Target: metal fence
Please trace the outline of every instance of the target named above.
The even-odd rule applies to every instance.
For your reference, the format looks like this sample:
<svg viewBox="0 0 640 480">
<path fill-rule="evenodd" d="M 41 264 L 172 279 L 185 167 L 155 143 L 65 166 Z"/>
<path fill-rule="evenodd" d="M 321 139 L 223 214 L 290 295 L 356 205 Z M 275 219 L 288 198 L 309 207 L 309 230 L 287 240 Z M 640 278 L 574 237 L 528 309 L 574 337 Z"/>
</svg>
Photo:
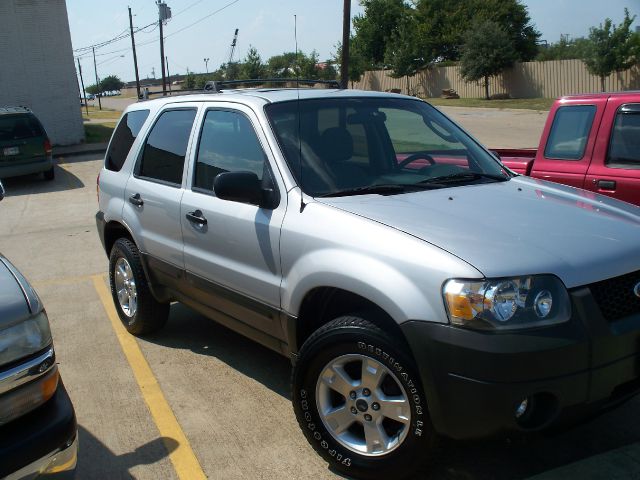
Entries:
<svg viewBox="0 0 640 480">
<path fill-rule="evenodd" d="M 558 60 L 556 61 L 518 63 L 498 76 L 490 78 L 490 94 L 506 94 L 514 98 L 552 98 L 575 93 L 595 93 L 601 90 L 600 78 L 590 74 L 581 60 Z M 427 97 L 439 97 L 444 89 L 454 89 L 462 98 L 483 98 L 485 94 L 484 87 L 480 82 L 466 82 L 461 78 L 459 65 L 426 69 L 411 77 L 393 78 L 389 76 L 390 71 L 369 71 L 364 74 L 360 81 L 353 84 L 353 88 L 383 91 L 398 90 L 402 93 Z M 640 90 L 640 66 L 636 65 L 631 69 L 613 74 L 606 79 L 605 86 L 606 91 Z"/>
</svg>

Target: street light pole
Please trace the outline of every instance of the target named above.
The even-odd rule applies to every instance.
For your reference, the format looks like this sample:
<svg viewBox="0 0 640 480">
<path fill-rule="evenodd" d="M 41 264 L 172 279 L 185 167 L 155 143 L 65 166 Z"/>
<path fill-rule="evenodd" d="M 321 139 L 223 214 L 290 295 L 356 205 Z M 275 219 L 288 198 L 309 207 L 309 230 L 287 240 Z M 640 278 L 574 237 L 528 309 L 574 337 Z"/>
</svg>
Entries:
<svg viewBox="0 0 640 480">
<path fill-rule="evenodd" d="M 135 44 L 133 27 L 132 20 L 132 14 L 131 9 L 129 6 L 128 8 L 130 24 L 130 30 L 132 46 L 133 54 L 134 66 L 136 83 L 137 97 L 139 99 L 141 94 L 139 77 L 137 61 L 136 48 Z"/>
<path fill-rule="evenodd" d="M 93 47 L 92 46 L 94 65 L 95 76 L 96 82 L 96 86 L 98 90 L 98 97 L 99 107 L 100 111 L 102 109 L 101 104 L 101 89 L 97 71 L 97 67 L 95 53 L 95 48 Z"/>
<path fill-rule="evenodd" d="M 79 57 L 78 56 L 77 60 L 80 79 L 82 88 L 82 92 L 84 99 L 85 105 L 85 109 L 88 117 L 89 114 L 88 110 L 88 106 L 85 88 L 84 85 L 82 71 Z"/>
<path fill-rule="evenodd" d="M 204 58 L 205 65 L 206 71 L 207 75 L 208 73 L 208 63 L 210 59 L 208 58 Z"/>
<path fill-rule="evenodd" d="M 343 89 L 348 88 L 349 74 L 349 54 L 350 34 L 351 12 L 350 14 L 351 4 L 351 0 L 344 0 L 343 17 L 343 31 L 342 48 L 341 71 L 341 85 Z"/>
</svg>

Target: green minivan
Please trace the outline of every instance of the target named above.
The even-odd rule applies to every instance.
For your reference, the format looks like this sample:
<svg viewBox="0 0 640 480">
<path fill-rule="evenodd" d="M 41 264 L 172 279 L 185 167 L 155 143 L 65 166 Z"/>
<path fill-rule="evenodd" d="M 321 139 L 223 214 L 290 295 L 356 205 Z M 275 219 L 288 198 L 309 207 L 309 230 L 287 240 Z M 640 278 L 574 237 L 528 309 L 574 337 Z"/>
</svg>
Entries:
<svg viewBox="0 0 640 480">
<path fill-rule="evenodd" d="M 54 173 L 51 143 L 42 125 L 35 115 L 27 107 L 0 107 L 0 178 L 5 178 L 43 172 L 45 180 L 54 180 Z"/>
</svg>

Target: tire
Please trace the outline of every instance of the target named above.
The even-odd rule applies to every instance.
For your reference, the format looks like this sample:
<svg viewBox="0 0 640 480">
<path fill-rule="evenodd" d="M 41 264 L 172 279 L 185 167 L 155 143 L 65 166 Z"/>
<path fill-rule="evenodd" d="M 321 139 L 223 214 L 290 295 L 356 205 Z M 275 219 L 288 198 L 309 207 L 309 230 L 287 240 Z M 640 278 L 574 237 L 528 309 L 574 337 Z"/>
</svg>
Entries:
<svg viewBox="0 0 640 480">
<path fill-rule="evenodd" d="M 45 180 L 50 181 L 54 179 L 55 177 L 55 172 L 54 167 L 52 167 L 48 170 L 43 172 L 44 178 Z"/>
<path fill-rule="evenodd" d="M 139 336 L 155 332 L 164 326 L 168 317 L 170 305 L 166 303 L 160 303 L 153 296 L 149 288 L 140 258 L 140 252 L 134 243 L 127 239 L 121 238 L 114 243 L 110 254 L 109 265 L 109 277 L 112 296 L 117 311 L 121 321 L 129 333 Z M 122 297 L 118 296 L 120 290 Z"/>
<path fill-rule="evenodd" d="M 387 333 L 361 316 L 345 316 L 336 319 L 317 330 L 302 346 L 292 376 L 292 401 L 298 422 L 311 446 L 335 469 L 350 477 L 366 479 L 402 478 L 413 475 L 424 464 L 436 437 L 428 416 L 425 396 L 411 355 Z M 404 401 L 404 408 L 388 409 L 390 396 Z M 351 384 L 341 382 L 335 371 L 340 371 Z M 365 363 L 368 374 L 362 374 Z M 325 382 L 321 378 L 332 379 Z"/>
</svg>

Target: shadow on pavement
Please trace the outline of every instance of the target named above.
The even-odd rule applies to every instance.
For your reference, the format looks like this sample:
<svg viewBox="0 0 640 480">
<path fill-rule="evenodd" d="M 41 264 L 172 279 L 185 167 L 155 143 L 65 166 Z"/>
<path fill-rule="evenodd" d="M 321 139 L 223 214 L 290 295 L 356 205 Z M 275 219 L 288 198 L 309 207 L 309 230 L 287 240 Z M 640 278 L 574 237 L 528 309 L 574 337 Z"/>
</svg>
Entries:
<svg viewBox="0 0 640 480">
<path fill-rule="evenodd" d="M 2 180 L 5 188 L 7 197 L 41 194 L 48 193 L 65 191 L 83 188 L 84 184 L 78 177 L 57 165 L 55 167 L 55 179 L 51 181 L 44 180 L 42 174 L 34 174 L 17 177 L 6 178 Z"/>
<path fill-rule="evenodd" d="M 640 442 L 640 397 L 636 397 L 616 410 L 606 413 L 586 423 L 561 432 L 498 439 L 458 442 L 440 438 L 437 446 L 432 452 L 424 452 L 433 459 L 418 478 L 425 480 L 440 479 L 462 480 L 505 479 L 524 479 L 542 473 L 625 446 Z M 180 304 L 173 304 L 168 324 L 157 334 L 145 337 L 146 341 L 171 348 L 188 349 L 199 355 L 213 356 L 286 398 L 290 400 L 290 362 L 282 356 L 200 315 Z M 607 478 L 606 474 L 601 473 L 597 478 Z M 640 479 L 640 462 L 637 473 Z"/>
<path fill-rule="evenodd" d="M 169 320 L 164 328 L 158 333 L 144 337 L 146 341 L 171 348 L 186 349 L 190 350 L 197 354 L 215 357 L 238 371 L 258 381 L 271 390 L 290 400 L 290 388 L 289 383 L 291 372 L 291 364 L 289 360 L 281 355 L 209 319 L 178 303 L 172 305 Z"/>
<path fill-rule="evenodd" d="M 135 478 L 128 472 L 132 468 L 139 465 L 147 465 L 155 463 L 166 457 L 178 447 L 178 442 L 172 438 L 164 437 L 157 438 L 137 448 L 136 450 L 119 455 L 114 454 L 109 448 L 83 427 L 79 425 L 78 429 L 79 441 L 79 451 L 76 472 L 76 480 L 89 479 L 109 478 L 110 480 L 123 479 L 129 480 Z"/>
</svg>

